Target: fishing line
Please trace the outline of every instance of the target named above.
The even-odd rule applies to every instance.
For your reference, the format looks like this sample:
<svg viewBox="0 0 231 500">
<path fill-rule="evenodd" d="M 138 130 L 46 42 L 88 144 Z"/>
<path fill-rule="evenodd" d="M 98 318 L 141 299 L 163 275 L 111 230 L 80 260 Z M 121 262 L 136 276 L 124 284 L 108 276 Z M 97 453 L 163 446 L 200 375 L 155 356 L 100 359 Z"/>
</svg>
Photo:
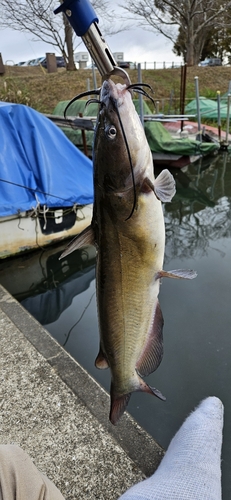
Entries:
<svg viewBox="0 0 231 500">
<path fill-rule="evenodd" d="M 90 304 L 96 292 L 93 292 L 92 296 L 91 296 L 89 301 L 87 305 L 85 307 L 80 317 L 76 322 L 70 329 L 66 335 L 67 335 L 66 338 L 65 342 L 63 343 L 63 347 L 65 346 L 68 341 L 71 334 L 71 333 L 78 323 L 80 322 L 89 306 L 90 306 Z"/>
<path fill-rule="evenodd" d="M 44 192 L 40 190 L 28 187 L 17 183 L 0 178 L 0 181 L 3 182 L 14 185 L 15 186 L 23 188 L 33 192 L 35 192 L 48 196 L 53 197 L 57 199 L 59 199 L 66 202 L 70 201 L 67 199 L 65 199 L 60 196 L 53 195 L 49 193 Z"/>
</svg>

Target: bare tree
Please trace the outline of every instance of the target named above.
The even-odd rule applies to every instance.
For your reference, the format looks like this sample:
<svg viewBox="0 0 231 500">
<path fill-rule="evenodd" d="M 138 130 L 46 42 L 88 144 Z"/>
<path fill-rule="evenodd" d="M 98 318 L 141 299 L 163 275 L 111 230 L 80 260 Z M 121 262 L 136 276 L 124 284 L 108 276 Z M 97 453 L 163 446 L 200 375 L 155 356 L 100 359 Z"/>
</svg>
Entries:
<svg viewBox="0 0 231 500">
<path fill-rule="evenodd" d="M 40 40 L 59 49 L 65 59 L 67 69 L 71 70 L 75 70 L 74 57 L 73 57 L 75 42 L 75 36 L 71 27 L 65 15 L 55 15 L 54 10 L 58 5 L 58 0 L 18 0 L 16 3 L 15 0 L 0 0 L 0 28 L 10 28 L 18 31 L 30 33 L 33 37 L 34 42 Z M 96 11 L 97 15 L 105 21 L 102 25 L 102 30 L 104 27 L 104 34 L 110 35 L 122 30 L 123 27 L 115 27 L 113 31 L 112 26 L 116 26 L 111 21 L 114 13 L 108 7 L 108 2 L 105 0 L 92 0 L 92 4 Z"/>
<path fill-rule="evenodd" d="M 185 53 L 182 54 L 188 65 L 198 64 L 208 32 L 215 27 L 224 26 L 224 13 L 226 17 L 227 26 L 230 26 L 230 21 L 227 14 L 231 6 L 231 0 L 224 1 L 220 0 L 182 0 L 178 1 L 174 0 L 129 0 L 125 5 L 120 5 L 134 17 L 142 27 L 162 34 L 175 44 L 180 30 L 180 36 L 183 41 L 182 45 L 185 49 Z"/>
</svg>

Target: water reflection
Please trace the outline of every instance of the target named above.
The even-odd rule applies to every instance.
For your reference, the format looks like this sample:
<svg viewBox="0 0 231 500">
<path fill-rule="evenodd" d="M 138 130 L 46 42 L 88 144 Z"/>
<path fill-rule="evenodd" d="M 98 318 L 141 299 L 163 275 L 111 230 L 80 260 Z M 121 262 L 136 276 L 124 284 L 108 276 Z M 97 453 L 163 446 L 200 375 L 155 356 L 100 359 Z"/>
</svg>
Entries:
<svg viewBox="0 0 231 500">
<path fill-rule="evenodd" d="M 162 446 L 166 447 L 174 433 L 187 415 L 200 400 L 209 395 L 219 396 L 225 405 L 225 424 L 223 454 L 223 500 L 231 499 L 231 486 L 229 478 L 231 466 L 230 448 L 231 444 L 231 401 L 229 391 L 229 381 L 231 377 L 230 348 L 230 298 L 231 284 L 230 273 L 231 251 L 231 158 L 227 153 L 214 158 L 200 161 L 182 170 L 174 171 L 177 187 L 177 191 L 172 203 L 164 206 L 166 229 L 165 269 L 190 268 L 198 272 L 198 278 L 191 283 L 184 280 L 163 280 L 160 296 L 160 301 L 165 321 L 164 334 L 165 351 L 163 360 L 157 371 L 149 377 L 149 383 L 159 388 L 167 398 L 166 404 L 148 395 L 139 393 L 132 395 L 129 405 L 129 411 Z M 0 281 L 50 332 L 105 388 L 109 390 L 110 374 L 106 371 L 97 371 L 93 364 L 98 351 L 98 332 L 95 293 L 95 253 L 93 247 L 88 247 L 69 256 L 63 261 L 58 261 L 64 245 L 54 249 L 0 264 Z"/>
<path fill-rule="evenodd" d="M 207 253 L 209 248 L 213 242 L 221 238 L 231 237 L 231 209 L 230 202 L 231 196 L 230 173 L 230 158 L 226 153 L 222 157 L 218 156 L 205 168 L 203 164 L 203 160 L 199 160 L 196 164 L 189 166 L 186 173 L 179 171 L 175 172 L 175 176 L 177 189 L 176 195 L 171 204 L 166 204 L 164 208 L 166 231 L 166 241 L 165 262 L 169 262 L 174 257 L 182 258 L 201 257 Z"/>
<path fill-rule="evenodd" d="M 22 305 L 43 325 L 48 325 L 57 321 L 63 312 L 72 304 L 73 298 L 77 295 L 82 293 L 89 288 L 90 284 L 95 277 L 95 252 L 93 247 L 89 247 L 77 251 L 75 257 L 74 270 L 70 261 L 73 260 L 73 256 L 68 258 L 61 262 L 58 260 L 61 254 L 60 250 L 47 259 L 46 264 L 46 276 L 41 282 L 37 283 L 33 291 L 33 296 L 29 296 L 21 300 Z M 60 268 L 63 273 L 60 275 Z"/>
</svg>

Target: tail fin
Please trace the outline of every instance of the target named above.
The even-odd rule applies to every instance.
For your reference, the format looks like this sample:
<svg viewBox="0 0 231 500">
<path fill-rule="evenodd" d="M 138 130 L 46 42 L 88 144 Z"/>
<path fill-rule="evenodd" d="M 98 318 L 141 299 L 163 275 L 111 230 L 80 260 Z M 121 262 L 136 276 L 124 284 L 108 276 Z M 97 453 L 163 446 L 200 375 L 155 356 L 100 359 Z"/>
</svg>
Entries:
<svg viewBox="0 0 231 500">
<path fill-rule="evenodd" d="M 112 424 L 116 425 L 118 421 L 124 412 L 130 399 L 131 393 L 126 394 L 121 396 L 116 396 L 116 395 L 113 390 L 113 384 L 111 384 L 111 405 L 109 418 Z"/>
<path fill-rule="evenodd" d="M 137 370 L 137 374 L 139 379 L 139 388 L 136 390 L 148 393 L 154 395 L 160 399 L 164 401 L 166 400 L 166 397 L 162 395 L 162 393 L 157 389 L 153 387 L 148 385 L 142 378 L 138 371 Z"/>
<path fill-rule="evenodd" d="M 166 399 L 159 390 L 155 388 L 148 385 L 141 377 L 137 372 L 138 381 L 138 385 L 134 388 L 132 392 L 119 396 L 116 395 L 113 388 L 113 384 L 111 384 L 111 403 L 110 414 L 109 418 L 112 424 L 116 425 L 118 421 L 123 414 L 127 406 L 132 393 L 138 391 L 145 392 L 154 395 L 163 401 L 167 400 Z"/>
</svg>

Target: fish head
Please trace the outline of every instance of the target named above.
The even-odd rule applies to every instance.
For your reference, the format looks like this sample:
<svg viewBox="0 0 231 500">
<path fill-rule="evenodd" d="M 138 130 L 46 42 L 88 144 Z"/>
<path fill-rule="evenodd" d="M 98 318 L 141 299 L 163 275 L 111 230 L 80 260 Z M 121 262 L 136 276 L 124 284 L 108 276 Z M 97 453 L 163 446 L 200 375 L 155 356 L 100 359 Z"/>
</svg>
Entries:
<svg viewBox="0 0 231 500">
<path fill-rule="evenodd" d="M 133 104 L 131 93 L 124 84 L 119 83 L 115 84 L 112 80 L 104 80 L 100 95 L 100 104 L 94 142 L 94 167 L 95 183 L 105 190 L 105 192 L 125 192 L 134 188 L 139 181 L 146 164 L 150 159 L 151 154 L 141 122 Z M 151 164 L 153 169 L 152 159 Z"/>
</svg>

